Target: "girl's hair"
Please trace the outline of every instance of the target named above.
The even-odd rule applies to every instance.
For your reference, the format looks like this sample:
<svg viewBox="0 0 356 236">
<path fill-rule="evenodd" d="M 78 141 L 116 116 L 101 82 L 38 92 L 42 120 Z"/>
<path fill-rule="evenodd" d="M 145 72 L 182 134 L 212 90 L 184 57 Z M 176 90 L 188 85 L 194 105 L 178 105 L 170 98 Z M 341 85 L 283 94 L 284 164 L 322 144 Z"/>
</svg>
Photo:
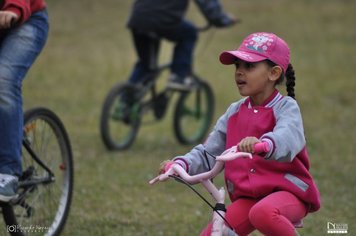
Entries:
<svg viewBox="0 0 356 236">
<path fill-rule="evenodd" d="M 285 76 L 286 78 L 286 85 L 287 95 L 295 99 L 295 92 L 294 90 L 296 77 L 295 79 L 295 72 L 292 65 L 290 64 L 289 64 L 284 77 L 283 72 L 280 77 L 276 82 L 276 84 L 280 84 L 283 82 L 284 78 Z M 277 65 L 277 64 L 269 60 L 266 60 L 267 64 L 272 67 Z"/>
</svg>

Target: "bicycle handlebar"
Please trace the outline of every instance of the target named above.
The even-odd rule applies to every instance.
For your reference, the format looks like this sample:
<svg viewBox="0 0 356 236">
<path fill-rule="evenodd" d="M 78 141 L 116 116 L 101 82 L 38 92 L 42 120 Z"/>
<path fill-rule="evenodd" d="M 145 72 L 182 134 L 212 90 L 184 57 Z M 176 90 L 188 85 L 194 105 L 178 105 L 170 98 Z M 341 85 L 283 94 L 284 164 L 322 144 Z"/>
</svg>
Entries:
<svg viewBox="0 0 356 236">
<path fill-rule="evenodd" d="M 211 179 L 218 175 L 222 170 L 224 166 L 224 162 L 233 160 L 240 157 L 247 157 L 252 159 L 252 154 L 245 152 L 239 152 L 237 146 L 233 146 L 232 148 L 228 149 L 219 156 L 216 157 L 216 163 L 213 168 L 209 171 L 195 175 L 190 175 L 185 171 L 183 167 L 177 164 L 173 164 L 166 172 L 156 177 L 150 181 L 149 180 L 149 184 L 153 185 L 157 182 L 162 181 L 168 179 L 172 175 L 178 175 L 189 184 L 196 184 L 202 182 L 202 181 Z M 268 143 L 264 142 L 254 144 L 254 149 L 255 153 L 265 153 L 269 151 L 269 147 Z"/>
<path fill-rule="evenodd" d="M 270 149 L 269 144 L 266 142 L 258 142 L 260 143 L 256 143 L 254 146 L 254 152 L 257 153 L 268 153 Z"/>
<path fill-rule="evenodd" d="M 225 219 L 225 203 L 224 205 L 225 197 L 225 189 L 223 188 L 217 189 L 215 185 L 211 181 L 211 179 L 218 175 L 224 167 L 224 162 L 227 161 L 233 160 L 240 157 L 248 157 L 252 159 L 252 154 L 245 152 L 239 152 L 237 146 L 233 146 L 233 147 L 227 150 L 220 155 L 216 157 L 216 162 L 214 166 L 210 171 L 195 175 L 192 176 L 188 174 L 182 166 L 173 162 L 168 163 L 165 168 L 166 172 L 156 177 L 149 182 L 151 185 L 157 182 L 162 181 L 171 177 L 185 184 L 191 188 L 195 192 L 213 209 L 213 220 L 212 231 L 211 236 L 219 236 L 223 235 L 223 232 L 227 232 L 226 227 L 223 223 L 224 221 L 230 229 L 234 231 L 234 230 L 230 223 Z M 197 183 L 201 183 L 205 188 L 213 197 L 217 204 L 214 208 L 202 195 L 201 195 L 194 189 L 189 185 Z M 268 143 L 264 142 L 254 144 L 254 153 L 266 153 L 269 151 L 269 147 Z M 217 209 L 217 208 L 218 204 L 223 205 L 224 207 Z"/>
<path fill-rule="evenodd" d="M 237 146 L 233 146 L 232 148 L 228 149 L 219 156 L 216 157 L 216 160 L 219 161 L 228 161 L 233 160 L 237 158 L 242 155 L 243 155 L 252 159 L 252 153 L 240 152 L 239 151 Z M 261 143 L 256 143 L 254 146 L 254 153 L 267 153 L 269 150 L 269 146 L 267 142 L 259 142 Z"/>
<path fill-rule="evenodd" d="M 231 18 L 231 20 L 230 24 L 229 24 L 225 26 L 218 27 L 213 25 L 212 23 L 208 22 L 204 25 L 202 26 L 196 26 L 196 27 L 199 33 L 200 32 L 204 32 L 208 30 L 213 27 L 221 29 L 221 28 L 225 28 L 230 27 L 236 24 L 241 23 L 241 20 L 236 18 Z"/>
</svg>

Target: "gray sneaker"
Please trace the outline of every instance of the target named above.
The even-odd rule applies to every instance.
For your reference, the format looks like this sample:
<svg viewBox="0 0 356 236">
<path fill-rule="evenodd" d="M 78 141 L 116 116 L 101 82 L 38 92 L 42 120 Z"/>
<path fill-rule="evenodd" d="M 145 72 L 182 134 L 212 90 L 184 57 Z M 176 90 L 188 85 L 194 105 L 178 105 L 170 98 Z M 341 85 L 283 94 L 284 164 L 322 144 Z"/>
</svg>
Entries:
<svg viewBox="0 0 356 236">
<path fill-rule="evenodd" d="M 4 174 L 0 174 L 0 201 L 4 202 L 8 202 L 13 199 L 17 197 L 17 193 L 16 193 L 18 185 L 18 177 L 12 175 Z"/>
<path fill-rule="evenodd" d="M 172 74 L 169 79 L 167 84 L 167 88 L 169 89 L 181 91 L 190 91 L 194 86 L 194 81 L 189 77 L 187 77 L 183 79 L 180 77 L 174 74 Z"/>
</svg>

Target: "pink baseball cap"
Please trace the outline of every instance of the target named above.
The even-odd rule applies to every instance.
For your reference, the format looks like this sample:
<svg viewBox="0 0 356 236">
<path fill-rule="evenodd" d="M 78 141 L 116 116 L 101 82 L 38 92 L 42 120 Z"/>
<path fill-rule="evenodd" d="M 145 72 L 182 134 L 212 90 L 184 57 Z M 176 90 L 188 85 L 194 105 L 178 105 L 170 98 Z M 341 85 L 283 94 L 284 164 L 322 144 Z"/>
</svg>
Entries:
<svg viewBox="0 0 356 236">
<path fill-rule="evenodd" d="M 262 61 L 268 59 L 273 62 L 282 67 L 284 74 L 287 69 L 290 62 L 290 51 L 287 43 L 276 35 L 272 33 L 261 32 L 257 32 L 249 35 L 243 41 L 239 48 L 235 50 L 222 52 L 219 59 L 222 64 L 229 65 L 235 63 L 236 58 L 249 62 L 257 62 Z"/>
</svg>

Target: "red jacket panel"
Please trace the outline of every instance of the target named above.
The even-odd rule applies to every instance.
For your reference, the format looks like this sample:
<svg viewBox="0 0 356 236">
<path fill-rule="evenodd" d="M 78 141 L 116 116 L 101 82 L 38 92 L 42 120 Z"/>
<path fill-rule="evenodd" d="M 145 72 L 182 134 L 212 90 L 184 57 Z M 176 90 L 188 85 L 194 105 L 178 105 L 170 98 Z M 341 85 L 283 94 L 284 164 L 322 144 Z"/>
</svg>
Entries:
<svg viewBox="0 0 356 236">
<path fill-rule="evenodd" d="M 1 5 L 1 10 L 6 10 L 11 11 L 18 15 L 19 19 L 18 24 L 22 24 L 35 12 L 42 10 L 46 7 L 45 1 L 43 0 L 4 0 L 2 7 Z"/>
</svg>

